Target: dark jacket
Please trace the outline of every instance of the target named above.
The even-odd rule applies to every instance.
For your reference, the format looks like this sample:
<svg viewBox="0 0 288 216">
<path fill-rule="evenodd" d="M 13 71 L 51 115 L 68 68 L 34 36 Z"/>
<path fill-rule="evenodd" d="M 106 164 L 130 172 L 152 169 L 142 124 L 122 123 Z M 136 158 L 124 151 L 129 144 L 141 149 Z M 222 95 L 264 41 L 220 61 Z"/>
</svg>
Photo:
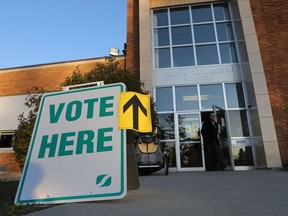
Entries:
<svg viewBox="0 0 288 216">
<path fill-rule="evenodd" d="M 201 133 L 203 138 L 204 144 L 212 145 L 214 141 L 215 143 L 215 140 L 217 144 L 220 145 L 218 137 L 218 130 L 219 125 L 216 123 L 213 125 L 211 121 L 209 120 L 205 122 L 204 122 L 202 126 Z"/>
</svg>

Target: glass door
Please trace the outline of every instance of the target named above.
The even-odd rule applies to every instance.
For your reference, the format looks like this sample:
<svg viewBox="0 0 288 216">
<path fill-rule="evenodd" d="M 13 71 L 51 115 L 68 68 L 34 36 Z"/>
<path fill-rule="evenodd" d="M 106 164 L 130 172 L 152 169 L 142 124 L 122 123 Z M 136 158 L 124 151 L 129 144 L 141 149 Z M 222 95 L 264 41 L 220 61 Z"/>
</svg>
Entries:
<svg viewBox="0 0 288 216">
<path fill-rule="evenodd" d="M 177 146 L 178 150 L 177 165 L 177 170 L 181 171 L 204 170 L 203 154 L 203 150 L 201 142 L 200 127 L 200 117 L 199 113 L 189 113 L 185 114 L 177 114 L 178 120 L 178 137 Z"/>
<path fill-rule="evenodd" d="M 218 135 L 219 135 L 220 145 L 223 157 L 223 159 L 226 165 L 231 167 L 231 156 L 230 158 L 231 152 L 231 147 L 230 140 L 228 137 L 226 119 L 226 110 L 216 105 L 213 105 L 213 112 L 216 114 L 217 118 L 217 123 L 220 125 Z"/>
</svg>

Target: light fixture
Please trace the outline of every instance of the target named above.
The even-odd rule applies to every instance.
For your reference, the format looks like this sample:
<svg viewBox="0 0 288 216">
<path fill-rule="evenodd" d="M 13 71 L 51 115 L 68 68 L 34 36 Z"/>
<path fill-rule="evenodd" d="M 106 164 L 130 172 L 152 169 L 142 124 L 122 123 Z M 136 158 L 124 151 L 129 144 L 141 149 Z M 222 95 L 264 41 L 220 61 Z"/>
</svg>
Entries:
<svg viewBox="0 0 288 216">
<path fill-rule="evenodd" d="M 109 55 L 114 56 L 118 56 L 120 51 L 119 49 L 115 48 L 110 48 Z"/>
</svg>

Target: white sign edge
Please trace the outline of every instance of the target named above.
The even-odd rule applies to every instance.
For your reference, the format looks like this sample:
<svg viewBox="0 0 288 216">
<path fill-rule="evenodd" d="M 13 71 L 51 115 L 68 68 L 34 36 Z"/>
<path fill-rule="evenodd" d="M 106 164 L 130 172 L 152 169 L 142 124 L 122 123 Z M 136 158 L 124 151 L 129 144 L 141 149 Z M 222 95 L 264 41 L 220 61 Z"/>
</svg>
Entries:
<svg viewBox="0 0 288 216">
<path fill-rule="evenodd" d="M 36 204 L 56 204 L 76 202 L 98 201 L 105 200 L 122 199 L 127 193 L 127 170 L 126 147 L 126 134 L 125 130 L 121 129 L 121 147 L 122 151 L 121 153 L 122 157 L 121 164 L 122 173 L 121 180 L 121 190 L 117 193 L 107 194 L 107 196 L 101 194 L 83 195 L 67 197 L 48 198 L 28 200 L 22 200 L 20 199 L 23 188 L 23 185 L 25 181 L 26 174 L 29 164 L 33 149 L 34 142 L 38 125 L 40 120 L 42 110 L 45 98 L 49 96 L 59 95 L 92 90 L 120 86 L 120 92 L 126 92 L 126 87 L 124 83 L 115 83 L 101 86 L 83 88 L 66 91 L 62 91 L 44 94 L 41 101 L 38 113 L 33 130 L 30 143 L 25 162 L 18 187 L 14 202 L 15 205 Z"/>
</svg>

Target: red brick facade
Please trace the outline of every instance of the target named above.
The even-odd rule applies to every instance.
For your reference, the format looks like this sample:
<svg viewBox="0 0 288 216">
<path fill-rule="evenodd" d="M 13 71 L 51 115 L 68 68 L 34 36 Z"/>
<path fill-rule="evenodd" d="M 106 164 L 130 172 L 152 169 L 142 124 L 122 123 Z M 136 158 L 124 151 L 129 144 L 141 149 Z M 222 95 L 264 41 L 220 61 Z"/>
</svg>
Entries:
<svg viewBox="0 0 288 216">
<path fill-rule="evenodd" d="M 13 153 L 0 153 L 0 165 L 5 165 L 7 166 L 7 170 L 5 171 L 10 172 L 20 172 L 20 169 L 18 165 L 15 161 L 15 154 Z"/>
<path fill-rule="evenodd" d="M 258 40 L 266 78 L 275 125 L 282 163 L 284 165 L 288 163 L 288 84 L 288 41 L 288 0 L 250 0 Z"/>
<path fill-rule="evenodd" d="M 133 72 L 139 79 L 140 75 L 140 66 L 139 57 L 140 59 L 139 52 L 139 0 L 128 0 L 127 3 L 127 47 L 126 62 L 126 66 L 127 70 Z"/>
<path fill-rule="evenodd" d="M 73 71 L 78 67 L 83 74 L 95 68 L 97 62 L 104 62 L 104 58 L 100 58 L 98 59 L 94 59 L 78 61 L 74 61 L 62 63 L 48 64 L 40 66 L 35 66 L 0 70 L 0 96 L 17 95 L 22 94 L 26 94 L 31 88 L 36 87 L 41 87 L 46 89 L 44 90 L 60 90 L 61 88 L 60 84 L 64 82 L 66 77 L 72 75 Z M 121 57 L 116 60 L 120 62 L 120 66 L 124 64 L 124 59 Z"/>
</svg>

